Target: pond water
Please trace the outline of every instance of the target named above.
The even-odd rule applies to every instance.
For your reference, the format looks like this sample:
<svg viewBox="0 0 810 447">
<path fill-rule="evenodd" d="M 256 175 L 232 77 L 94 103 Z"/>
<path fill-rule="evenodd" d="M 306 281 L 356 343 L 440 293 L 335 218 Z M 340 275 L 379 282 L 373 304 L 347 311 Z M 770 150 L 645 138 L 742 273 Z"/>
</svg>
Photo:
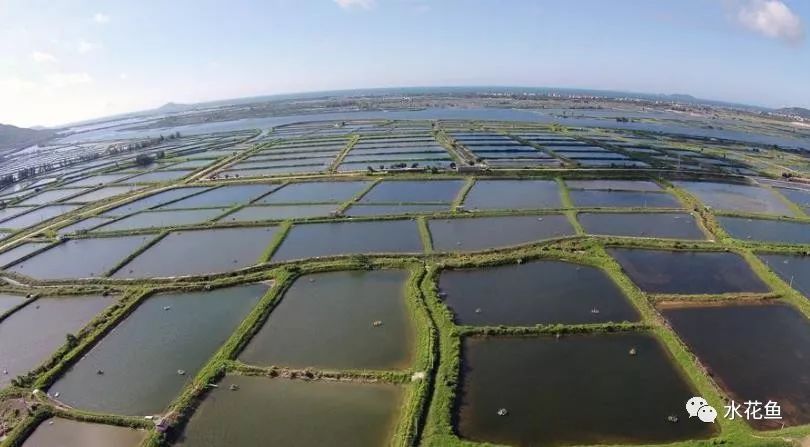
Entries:
<svg viewBox="0 0 810 447">
<path fill-rule="evenodd" d="M 119 195 L 131 192 L 140 188 L 137 186 L 107 186 L 94 191 L 83 194 L 67 200 L 69 202 L 74 203 L 87 203 L 102 200 Z"/>
<path fill-rule="evenodd" d="M 512 216 L 465 218 L 430 220 L 428 224 L 430 229 L 434 248 L 438 251 L 472 251 L 517 245 L 575 234 L 574 230 L 565 215 L 544 215 L 542 216 Z"/>
<path fill-rule="evenodd" d="M 131 174 L 103 174 L 89 177 L 71 183 L 67 186 L 74 187 L 85 187 L 96 186 L 115 182 L 127 177 Z"/>
<path fill-rule="evenodd" d="M 464 184 L 464 180 L 436 180 L 434 181 L 383 181 L 373 187 L 360 201 L 364 203 L 449 203 L 453 201 Z"/>
<path fill-rule="evenodd" d="M 234 205 L 247 203 L 254 199 L 268 193 L 277 187 L 270 185 L 238 185 L 236 186 L 224 186 L 184 199 L 162 206 L 161 209 L 217 207 L 229 207 Z"/>
<path fill-rule="evenodd" d="M 412 220 L 392 220 L 388 221 L 348 222 L 305 224 L 294 225 L 271 259 L 274 261 L 284 261 L 314 257 L 366 253 L 423 253 L 423 247 L 416 222 Z"/>
<path fill-rule="evenodd" d="M 35 208 L 35 206 L 16 206 L 12 207 L 7 207 L 0 209 L 0 222 L 20 215 Z M 4 228 L 7 226 L 4 221 L 0 226 Z"/>
<path fill-rule="evenodd" d="M 144 173 L 127 179 L 126 183 L 151 183 L 168 182 L 178 180 L 192 173 L 192 170 L 183 170 L 179 171 L 157 171 Z"/>
<path fill-rule="evenodd" d="M 362 181 L 344 181 L 342 182 L 316 182 L 294 183 L 285 186 L 265 197 L 257 201 L 256 204 L 311 203 L 342 203 L 352 198 L 369 186 L 372 182 Z"/>
<path fill-rule="evenodd" d="M 60 393 L 59 401 L 84 410 L 117 414 L 148 415 L 161 412 L 228 338 L 270 287 L 263 283 L 207 291 L 156 295 L 148 298 L 132 313 L 51 386 L 49 394 Z M 178 370 L 185 370 L 185 375 L 178 374 Z"/>
<path fill-rule="evenodd" d="M 571 190 L 569 194 L 574 205 L 578 207 L 588 208 L 591 207 L 625 207 L 648 208 L 683 208 L 683 205 L 673 196 L 668 194 L 651 192 L 619 191 L 581 190 Z"/>
<path fill-rule="evenodd" d="M 54 417 L 43 421 L 23 443 L 21 447 L 107 447 L 111 446 L 120 447 L 138 447 L 147 435 L 147 431 L 109 425 L 81 422 Z"/>
<path fill-rule="evenodd" d="M 12 266 L 8 270 L 35 278 L 42 279 L 88 278 L 102 276 L 130 254 L 154 237 L 154 235 L 139 235 L 105 238 L 98 238 L 76 239 L 69 240 Z M 81 258 L 81 262 L 75 261 Z"/>
<path fill-rule="evenodd" d="M 663 347 L 653 336 L 642 333 L 623 333 L 606 335 L 577 335 L 560 338 L 546 337 L 523 338 L 509 337 L 467 338 L 462 345 L 463 370 L 458 401 L 458 433 L 466 439 L 519 446 L 589 444 L 665 443 L 708 436 L 712 435 L 712 425 L 688 418 L 684 403 L 695 394 Z M 669 415 L 678 416 L 679 423 L 667 423 Z M 503 407 L 509 412 L 505 418 L 496 413 Z M 638 355 L 629 355 L 630 349 L 635 349 Z"/>
<path fill-rule="evenodd" d="M 439 288 L 445 295 L 443 299 L 453 312 L 457 323 L 465 325 L 506 325 L 529 326 L 537 324 L 581 324 L 607 322 L 638 321 L 638 314 L 615 283 L 602 270 L 592 267 L 557 261 L 537 261 L 518 265 L 516 264 L 476 269 L 446 270 L 440 274 Z"/>
<path fill-rule="evenodd" d="M 662 191 L 662 188 L 654 182 L 650 181 L 613 180 L 568 180 L 564 183 L 571 189 L 600 190 L 630 191 L 645 192 L 653 192 Z"/>
<path fill-rule="evenodd" d="M 249 206 L 241 209 L 220 219 L 219 222 L 239 222 L 271 220 L 299 219 L 317 217 L 327 217 L 338 208 L 338 204 L 302 204 L 298 205 L 278 205 L 256 206 Z"/>
<path fill-rule="evenodd" d="M 810 224 L 808 223 L 778 220 L 756 219 L 739 218 L 723 216 L 718 216 L 717 218 L 724 230 L 735 239 L 792 244 L 810 244 Z"/>
<path fill-rule="evenodd" d="M 199 187 L 190 187 L 186 188 L 176 188 L 160 192 L 141 199 L 139 199 L 105 212 L 103 215 L 108 216 L 121 216 L 140 211 L 155 207 L 159 205 L 173 200 L 177 200 L 195 193 L 207 190 L 209 188 Z"/>
<path fill-rule="evenodd" d="M 587 233 L 599 235 L 644 237 L 701 240 L 705 240 L 706 236 L 699 226 L 694 216 L 687 213 L 649 213 L 645 214 L 629 213 L 579 213 L 576 217 Z"/>
<path fill-rule="evenodd" d="M 464 207 L 468 209 L 524 209 L 557 208 L 562 208 L 559 188 L 555 181 L 539 180 L 478 180 L 465 197 Z"/>
<path fill-rule="evenodd" d="M 69 189 L 65 189 L 58 189 L 45 191 L 24 200 L 17 204 L 22 206 L 31 205 L 41 205 L 56 202 L 71 196 L 75 196 L 91 188 L 83 188 Z"/>
<path fill-rule="evenodd" d="M 787 198 L 794 203 L 803 209 L 806 213 L 810 214 L 810 190 L 804 190 L 781 188 L 777 190 Z"/>
<path fill-rule="evenodd" d="M 0 254 L 0 268 L 3 268 L 23 257 L 51 244 L 50 243 L 44 242 L 31 242 L 27 243 L 24 243 L 4 252 Z"/>
<path fill-rule="evenodd" d="M 405 283 L 409 272 L 398 270 L 368 271 L 333 272 L 309 275 L 297 279 L 272 312 L 268 320 L 239 356 L 245 363 L 261 365 L 279 365 L 299 368 L 312 367 L 327 369 L 406 369 L 412 360 L 414 331 L 405 300 Z M 376 321 L 383 323 L 374 327 Z"/>
<path fill-rule="evenodd" d="M 227 376 L 210 393 L 195 412 L 177 446 L 212 447 L 247 447 L 261 445 L 312 447 L 373 447 L 389 445 L 394 432 L 403 398 L 403 390 L 394 385 L 291 380 L 244 376 Z M 231 384 L 237 386 L 237 391 L 230 391 Z"/>
<path fill-rule="evenodd" d="M 357 204 L 350 207 L 345 213 L 348 216 L 374 216 L 385 215 L 408 214 L 431 214 L 435 213 L 448 212 L 451 208 L 446 204 L 427 204 L 405 205 L 383 205 Z"/>
<path fill-rule="evenodd" d="M 761 254 L 759 256 L 763 262 L 786 282 L 794 288 L 802 293 L 810 299 L 810 257 L 773 254 Z"/>
<path fill-rule="evenodd" d="M 757 400 L 763 403 L 775 400 L 781 407 L 783 420 L 757 421 L 752 424 L 758 428 L 781 428 L 783 421 L 787 426 L 810 423 L 810 323 L 805 316 L 789 305 L 781 303 L 769 304 L 740 304 L 717 306 L 664 308 L 662 312 L 678 334 L 711 372 L 715 380 L 729 393 L 731 398 L 740 403 L 750 400 Z"/>
<path fill-rule="evenodd" d="M 114 273 L 113 278 L 136 278 L 199 275 L 230 271 L 257 264 L 260 257 L 272 240 L 277 230 L 277 227 L 252 227 L 203 230 L 181 231 L 172 232 Z"/>
<path fill-rule="evenodd" d="M 650 250 L 613 248 L 607 250 L 619 263 L 626 274 L 643 290 L 650 293 L 695 294 L 711 294 L 747 292 L 764 293 L 769 291 L 768 287 L 751 269 L 745 260 L 737 254 L 728 252 L 707 252 Z"/>
<path fill-rule="evenodd" d="M 696 196 L 706 205 L 719 210 L 771 214 L 793 216 L 794 212 L 771 190 L 755 186 L 746 185 L 706 182 L 691 182 L 680 181 L 674 182 L 677 186 L 685 189 Z"/>
<path fill-rule="evenodd" d="M 49 205 L 15 217 L 5 221 L 1 224 L 3 228 L 21 229 L 42 223 L 53 218 L 69 212 L 79 208 L 81 205 Z"/>
<path fill-rule="evenodd" d="M 8 384 L 12 379 L 37 367 L 44 362 L 60 347 L 64 344 L 68 333 L 74 334 L 87 324 L 92 318 L 114 302 L 113 297 L 89 296 L 66 296 L 64 297 L 46 297 L 40 298 L 13 313 L 0 323 L 0 371 L 7 370 L 8 374 L 0 374 L 0 388 Z"/>
<path fill-rule="evenodd" d="M 135 214 L 110 223 L 96 229 L 96 231 L 112 231 L 131 230 L 188 225 L 207 222 L 226 212 L 228 208 L 216 208 L 212 209 L 176 210 L 145 211 Z"/>
<path fill-rule="evenodd" d="M 11 295 L 3 293 L 0 293 L 0 316 L 1 316 L 12 309 L 21 304 L 27 299 L 24 296 L 16 295 Z"/>
<path fill-rule="evenodd" d="M 59 235 L 62 235 L 91 230 L 95 227 L 111 222 L 112 219 L 107 217 L 89 217 L 68 225 L 57 230 Z"/>
</svg>

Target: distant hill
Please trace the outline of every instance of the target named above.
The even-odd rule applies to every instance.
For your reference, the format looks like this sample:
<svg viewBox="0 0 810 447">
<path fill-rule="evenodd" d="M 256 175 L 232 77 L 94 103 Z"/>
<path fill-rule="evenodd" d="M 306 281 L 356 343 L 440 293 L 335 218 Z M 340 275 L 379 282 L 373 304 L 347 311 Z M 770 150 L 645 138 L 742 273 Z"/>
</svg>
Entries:
<svg viewBox="0 0 810 447">
<path fill-rule="evenodd" d="M 0 124 L 0 151 L 5 151 L 23 148 L 46 140 L 55 134 L 53 130 L 41 130 L 22 128 L 10 125 Z"/>
<path fill-rule="evenodd" d="M 782 108 L 775 110 L 775 113 L 783 115 L 793 116 L 797 116 L 810 119 L 810 109 L 799 107 L 789 107 L 785 108 Z"/>
<path fill-rule="evenodd" d="M 154 110 L 156 111 L 166 113 L 187 111 L 194 108 L 194 105 L 169 102 L 158 108 Z"/>
</svg>

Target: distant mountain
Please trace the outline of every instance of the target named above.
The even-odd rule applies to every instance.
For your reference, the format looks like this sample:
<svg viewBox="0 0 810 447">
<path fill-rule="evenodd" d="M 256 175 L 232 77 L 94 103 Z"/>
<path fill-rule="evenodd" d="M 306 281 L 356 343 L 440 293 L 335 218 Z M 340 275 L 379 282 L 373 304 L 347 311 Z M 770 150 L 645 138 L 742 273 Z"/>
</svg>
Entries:
<svg viewBox="0 0 810 447">
<path fill-rule="evenodd" d="M 184 104 L 169 102 L 158 108 L 154 110 L 156 111 L 164 113 L 180 112 L 189 110 L 194 109 L 195 105 L 188 104 Z"/>
<path fill-rule="evenodd" d="M 0 151 L 4 151 L 23 148 L 46 140 L 53 136 L 54 131 L 50 130 L 42 130 L 23 128 L 10 125 L 0 124 Z"/>
<path fill-rule="evenodd" d="M 798 116 L 803 118 L 810 119 L 810 109 L 799 107 L 787 107 L 785 108 L 781 108 L 774 111 L 775 113 L 783 115 L 792 116 Z"/>
</svg>

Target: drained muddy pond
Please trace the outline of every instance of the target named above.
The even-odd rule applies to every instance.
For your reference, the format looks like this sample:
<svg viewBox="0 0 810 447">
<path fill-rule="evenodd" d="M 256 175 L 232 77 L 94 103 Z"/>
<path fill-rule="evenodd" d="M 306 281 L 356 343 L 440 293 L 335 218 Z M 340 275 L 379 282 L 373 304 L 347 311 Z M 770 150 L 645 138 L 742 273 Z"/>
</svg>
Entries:
<svg viewBox="0 0 810 447">
<path fill-rule="evenodd" d="M 745 260 L 737 254 L 728 252 L 707 252 L 650 250 L 613 248 L 607 250 L 619 263 L 626 274 L 644 291 L 650 293 L 697 294 L 741 293 L 745 292 L 764 293 L 769 291 L 768 287 L 751 269 Z"/>
<path fill-rule="evenodd" d="M 730 393 L 731 398 L 740 403 L 755 400 L 764 403 L 774 401 L 780 405 L 782 419 L 751 421 L 756 428 L 780 428 L 783 422 L 789 426 L 810 423 L 810 334 L 810 322 L 797 310 L 787 304 L 775 303 L 771 304 L 740 304 L 717 306 L 663 308 L 662 312 L 678 334 L 711 372 L 715 380 Z"/>
<path fill-rule="evenodd" d="M 216 273 L 234 270 L 257 264 L 277 231 L 277 227 L 252 227 L 248 228 L 228 228 L 205 230 L 180 231 L 172 232 L 115 272 L 112 277 L 126 278 L 162 277 Z"/>
<path fill-rule="evenodd" d="M 314 274 L 299 278 L 285 294 L 262 328 L 251 341 L 240 356 L 241 360 L 249 364 L 287 366 L 299 368 L 312 367 L 331 369 L 403 369 L 409 366 L 412 356 L 414 331 L 405 300 L 405 282 L 408 276 L 408 271 L 355 271 Z"/>
<path fill-rule="evenodd" d="M 389 445 L 396 427 L 399 410 L 403 402 L 403 390 L 394 385 L 291 380 L 244 376 L 227 376 L 219 383 L 219 387 L 211 391 L 191 418 L 177 445 L 200 447 L 246 447 L 260 445 L 314 447 L 373 447 Z M 239 389 L 230 391 L 232 385 Z"/>
<path fill-rule="evenodd" d="M 457 323 L 465 325 L 507 325 L 528 326 L 538 324 L 581 324 L 606 322 L 637 321 L 639 316 L 618 287 L 603 270 L 593 267 L 558 261 L 538 261 L 526 263 L 475 269 L 447 270 L 441 273 L 439 284 L 445 302 L 453 312 Z"/>
<path fill-rule="evenodd" d="M 586 232 L 590 234 L 601 235 L 658 238 L 701 240 L 706 239 L 706 235 L 701 230 L 693 216 L 686 213 L 651 213 L 641 214 L 619 213 L 580 213 L 576 217 Z"/>
<path fill-rule="evenodd" d="M 470 251 L 490 249 L 523 244 L 575 234 L 574 230 L 567 218 L 563 215 L 515 216 L 464 218 L 430 220 L 428 223 L 434 247 L 437 251 Z"/>
<path fill-rule="evenodd" d="M 392 220 L 388 221 L 344 222 L 294 225 L 272 258 L 275 262 L 315 257 L 365 253 L 423 253 L 423 247 L 416 222 L 412 220 Z"/>
<path fill-rule="evenodd" d="M 81 422 L 59 418 L 49 418 L 41 423 L 23 443 L 21 447 L 107 447 L 111 446 L 120 447 L 137 447 L 148 436 L 146 431 L 123 427 L 93 423 Z"/>
<path fill-rule="evenodd" d="M 161 412 L 227 339 L 270 287 L 264 283 L 208 291 L 157 295 L 148 298 L 130 315 L 96 345 L 77 363 L 68 370 L 49 390 L 50 394 L 60 393 L 59 400 L 71 406 L 90 411 L 131 415 L 148 415 Z"/>
<path fill-rule="evenodd" d="M 8 384 L 15 377 L 31 370 L 43 363 L 60 347 L 65 343 L 66 333 L 74 334 L 92 320 L 92 318 L 114 302 L 114 298 L 97 296 L 42 297 L 18 310 L 0 322 L 0 371 L 7 371 L 9 374 L 0 374 L 0 388 Z"/>
<path fill-rule="evenodd" d="M 709 437 L 712 433 L 712 426 L 688 417 L 684 404 L 694 393 L 663 347 L 653 336 L 640 333 L 623 333 L 606 335 L 575 335 L 556 339 L 552 337 L 506 337 L 468 338 L 463 341 L 461 384 L 457 405 L 458 416 L 457 429 L 462 438 L 518 446 L 549 445 L 644 443 L 667 443 L 682 440 Z M 667 423 L 668 416 L 678 416 L 680 423 Z M 507 409 L 507 417 L 498 415 L 499 409 Z M 634 348 L 637 355 L 628 354 Z"/>
</svg>

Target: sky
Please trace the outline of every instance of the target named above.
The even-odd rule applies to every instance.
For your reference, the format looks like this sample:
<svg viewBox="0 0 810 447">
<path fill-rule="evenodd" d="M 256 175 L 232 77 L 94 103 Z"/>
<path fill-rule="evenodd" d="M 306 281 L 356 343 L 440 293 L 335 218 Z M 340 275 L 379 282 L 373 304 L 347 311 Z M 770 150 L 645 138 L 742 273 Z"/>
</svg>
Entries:
<svg viewBox="0 0 810 447">
<path fill-rule="evenodd" d="M 337 0 L 0 0 L 0 123 L 23 126 L 63 124 L 103 116 L 158 107 L 168 102 L 186 103 L 280 93 L 378 87 L 488 85 L 587 88 L 641 92 L 691 94 L 698 97 L 774 107 L 810 105 L 810 48 L 807 29 L 810 18 L 810 1 L 800 0 Z"/>
</svg>

